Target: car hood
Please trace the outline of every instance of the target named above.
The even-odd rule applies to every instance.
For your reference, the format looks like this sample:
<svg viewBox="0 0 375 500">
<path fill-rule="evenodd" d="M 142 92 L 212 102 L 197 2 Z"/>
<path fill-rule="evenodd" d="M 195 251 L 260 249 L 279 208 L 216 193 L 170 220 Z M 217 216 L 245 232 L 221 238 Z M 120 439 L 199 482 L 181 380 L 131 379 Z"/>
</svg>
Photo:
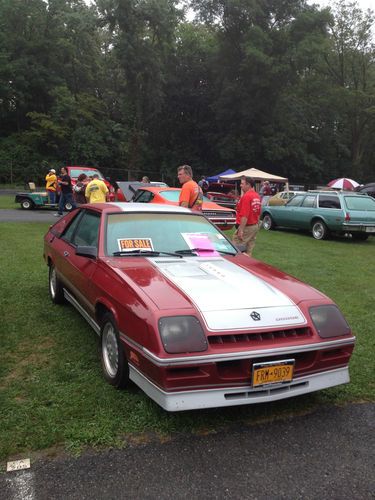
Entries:
<svg viewBox="0 0 375 500">
<path fill-rule="evenodd" d="M 207 258 L 195 257 L 190 257 L 185 259 L 173 260 L 154 258 L 147 259 L 168 281 L 173 283 L 194 305 L 200 312 L 204 319 L 208 328 L 212 330 L 274 328 L 277 324 L 280 328 L 302 325 L 307 323 L 305 318 L 295 303 L 283 293 L 259 277 L 228 260 L 220 257 Z M 160 301 L 155 293 L 157 289 L 149 286 L 145 291 L 156 304 Z"/>
</svg>

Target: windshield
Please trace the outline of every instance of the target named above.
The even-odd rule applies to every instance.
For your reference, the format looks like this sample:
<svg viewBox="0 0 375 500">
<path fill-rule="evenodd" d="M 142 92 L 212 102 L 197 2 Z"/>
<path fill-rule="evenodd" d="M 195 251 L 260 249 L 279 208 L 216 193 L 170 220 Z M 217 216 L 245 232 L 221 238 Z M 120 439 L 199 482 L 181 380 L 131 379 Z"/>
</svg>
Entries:
<svg viewBox="0 0 375 500">
<path fill-rule="evenodd" d="M 180 189 L 176 189 L 176 190 L 168 190 L 162 191 L 164 190 L 159 191 L 159 195 L 165 199 L 165 200 L 173 202 L 178 202 L 179 200 L 179 196 L 181 191 Z M 205 196 L 203 196 L 203 201 L 211 201 Z"/>
<path fill-rule="evenodd" d="M 70 169 L 70 177 L 74 179 L 75 179 L 79 177 L 79 175 L 84 174 L 88 176 L 89 177 L 94 175 L 95 174 L 99 175 L 99 179 L 104 180 L 104 178 L 100 171 L 99 171 L 95 169 L 91 170 L 87 169 Z"/>
<path fill-rule="evenodd" d="M 216 255 L 221 252 L 237 253 L 237 251 L 221 232 L 203 216 L 199 215 L 163 213 L 149 213 L 130 213 L 112 214 L 108 216 L 106 240 L 106 254 L 110 256 L 119 252 L 124 253 L 139 250 L 174 253 L 197 248 L 203 251 L 196 253 L 204 256 Z"/>
<path fill-rule="evenodd" d="M 375 200 L 370 197 L 345 196 L 345 202 L 348 209 L 349 210 L 375 211 Z"/>
</svg>

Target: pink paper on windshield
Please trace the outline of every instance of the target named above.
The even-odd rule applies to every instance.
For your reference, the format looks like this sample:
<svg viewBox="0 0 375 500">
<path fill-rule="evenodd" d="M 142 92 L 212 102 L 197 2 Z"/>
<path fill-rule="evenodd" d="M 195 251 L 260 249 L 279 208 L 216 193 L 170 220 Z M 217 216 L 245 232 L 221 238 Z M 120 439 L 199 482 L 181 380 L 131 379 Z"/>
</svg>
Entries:
<svg viewBox="0 0 375 500">
<path fill-rule="evenodd" d="M 192 233 L 184 233 L 183 236 L 185 240 L 191 249 L 196 248 L 201 250 L 197 250 L 197 255 L 202 256 L 218 256 L 219 254 L 215 249 L 211 241 L 208 236 L 204 234 Z"/>
</svg>

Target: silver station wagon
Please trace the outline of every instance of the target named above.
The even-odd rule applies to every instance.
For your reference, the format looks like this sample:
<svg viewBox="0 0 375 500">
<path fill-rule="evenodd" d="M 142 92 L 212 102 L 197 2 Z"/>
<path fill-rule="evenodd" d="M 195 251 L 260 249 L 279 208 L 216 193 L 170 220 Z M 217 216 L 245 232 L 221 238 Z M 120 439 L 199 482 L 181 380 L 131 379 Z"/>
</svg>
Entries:
<svg viewBox="0 0 375 500">
<path fill-rule="evenodd" d="M 297 194 L 284 206 L 264 206 L 262 212 L 263 228 L 269 230 L 280 227 L 307 230 L 311 232 L 314 238 L 320 240 L 329 237 L 330 233 L 342 234 L 351 234 L 353 239 L 365 241 L 371 234 L 375 236 L 375 199 L 367 195 L 351 192 L 340 192 L 322 191 Z"/>
</svg>

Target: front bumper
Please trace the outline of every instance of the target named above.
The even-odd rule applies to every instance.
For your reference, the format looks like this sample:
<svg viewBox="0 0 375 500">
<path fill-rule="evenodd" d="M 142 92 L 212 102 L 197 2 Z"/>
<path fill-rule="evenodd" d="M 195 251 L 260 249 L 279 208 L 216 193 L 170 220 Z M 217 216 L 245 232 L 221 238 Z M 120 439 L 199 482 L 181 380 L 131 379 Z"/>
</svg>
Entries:
<svg viewBox="0 0 375 500">
<path fill-rule="evenodd" d="M 255 389 L 251 386 L 242 386 L 230 388 L 207 389 L 190 391 L 168 392 L 162 390 L 149 380 L 133 366 L 129 364 L 130 379 L 144 391 L 154 401 L 167 411 L 180 411 L 251 404 L 275 401 L 312 392 L 347 383 L 350 381 L 348 366 L 298 378 L 287 384 L 277 384 L 262 388 Z"/>
</svg>

